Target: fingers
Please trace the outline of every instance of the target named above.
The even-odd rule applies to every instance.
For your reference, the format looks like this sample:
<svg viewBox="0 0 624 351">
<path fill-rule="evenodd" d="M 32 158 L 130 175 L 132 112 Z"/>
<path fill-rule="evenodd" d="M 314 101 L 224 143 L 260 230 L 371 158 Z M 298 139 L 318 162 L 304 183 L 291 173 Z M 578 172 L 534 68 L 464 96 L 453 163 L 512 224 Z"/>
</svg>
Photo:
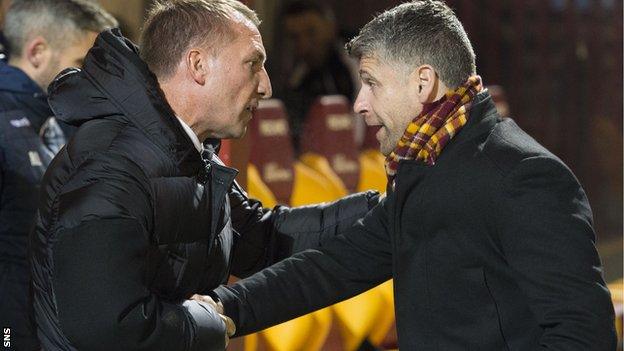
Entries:
<svg viewBox="0 0 624 351">
<path fill-rule="evenodd" d="M 234 335 L 236 331 L 236 327 L 233 321 L 230 317 L 224 315 L 220 315 L 226 326 L 226 331 L 228 336 L 230 337 Z"/>
<path fill-rule="evenodd" d="M 219 316 L 224 323 L 226 327 L 225 342 L 226 348 L 229 343 L 230 337 L 234 335 L 236 331 L 236 327 L 232 319 L 224 314 L 224 308 L 221 302 L 215 302 L 210 296 L 194 294 L 189 299 L 194 300 L 210 305 L 219 315 Z"/>
<path fill-rule="evenodd" d="M 224 314 L 224 308 L 221 302 L 217 303 L 210 297 L 211 296 L 194 294 L 190 299 L 206 303 L 213 307 L 219 314 Z"/>
<path fill-rule="evenodd" d="M 231 336 L 233 336 L 236 330 L 235 324 L 234 323 L 232 319 L 224 315 L 220 314 L 219 315 L 220 317 L 225 324 L 226 325 L 225 342 L 225 347 L 227 348 Z"/>
</svg>

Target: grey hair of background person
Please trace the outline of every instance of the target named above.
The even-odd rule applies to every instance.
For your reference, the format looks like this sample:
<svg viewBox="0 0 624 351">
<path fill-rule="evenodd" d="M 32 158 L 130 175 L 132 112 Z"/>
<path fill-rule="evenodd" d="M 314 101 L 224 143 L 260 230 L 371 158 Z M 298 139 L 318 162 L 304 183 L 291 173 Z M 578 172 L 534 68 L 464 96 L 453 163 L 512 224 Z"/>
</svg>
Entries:
<svg viewBox="0 0 624 351">
<path fill-rule="evenodd" d="M 19 57 L 27 41 L 39 35 L 45 38 L 55 50 L 62 49 L 71 44 L 82 34 L 89 31 L 98 33 L 106 29 L 116 27 L 119 23 L 112 16 L 95 3 L 87 0 L 13 0 L 6 15 L 4 26 L 4 34 L 8 43 L 9 49 L 13 56 Z"/>
<path fill-rule="evenodd" d="M 441 80 L 450 88 L 455 88 L 461 85 L 472 75 L 476 72 L 475 55 L 472 46 L 462 25 L 452 10 L 444 2 L 433 0 L 421 0 L 402 4 L 384 12 L 377 16 L 363 27 L 358 35 L 345 45 L 349 54 L 359 59 L 363 57 L 374 57 L 388 63 L 400 64 L 410 72 L 424 64 L 431 65 L 438 74 Z"/>
<path fill-rule="evenodd" d="M 231 29 L 232 17 L 235 13 L 239 13 L 249 20 L 256 26 L 260 26 L 260 21 L 255 12 L 239 1 L 233 0 L 186 0 L 170 1 L 160 0 L 155 3 L 148 13 L 141 35 L 140 44 L 140 56 L 148 65 L 151 71 L 161 78 L 165 78 L 172 75 L 186 50 L 195 46 L 210 48 L 214 54 L 228 41 L 232 39 L 233 33 Z M 167 55 L 163 54 L 162 48 L 167 48 Z"/>
</svg>

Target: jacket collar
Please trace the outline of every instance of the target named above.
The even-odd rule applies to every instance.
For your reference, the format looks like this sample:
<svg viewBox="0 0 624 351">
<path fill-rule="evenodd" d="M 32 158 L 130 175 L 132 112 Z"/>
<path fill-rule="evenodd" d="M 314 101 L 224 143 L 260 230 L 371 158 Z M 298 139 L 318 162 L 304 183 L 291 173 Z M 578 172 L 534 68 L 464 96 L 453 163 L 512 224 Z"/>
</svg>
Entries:
<svg viewBox="0 0 624 351">
<path fill-rule="evenodd" d="M 47 97 L 41 88 L 25 73 L 20 69 L 0 60 L 0 92 L 8 93 L 19 110 L 26 115 L 34 129 L 38 131 L 45 122 L 52 114 L 46 99 Z"/>
<path fill-rule="evenodd" d="M 0 61 L 0 90 L 2 90 L 16 93 L 29 94 L 40 97 L 44 97 L 45 95 L 43 90 L 27 75 L 19 68 L 9 65 L 5 61 Z"/>
<path fill-rule="evenodd" d="M 493 127 L 499 122 L 501 118 L 497 111 L 494 103 L 487 89 L 485 89 L 476 95 L 473 101 L 473 105 L 471 109 L 467 123 L 458 134 L 455 138 L 453 138 L 447 147 L 454 145 L 459 145 L 469 141 L 475 140 L 484 134 L 489 134 Z M 443 150 L 441 156 L 446 152 Z"/>
<path fill-rule="evenodd" d="M 67 123 L 78 126 L 90 120 L 101 118 L 118 118 L 130 123 L 144 132 L 146 136 L 177 163 L 198 162 L 200 158 L 191 140 L 183 129 L 161 91 L 156 77 L 140 58 L 138 48 L 121 34 L 118 28 L 101 32 L 86 57 L 83 70 L 72 69 L 62 72 L 49 87 L 49 103 L 56 116 Z"/>
</svg>

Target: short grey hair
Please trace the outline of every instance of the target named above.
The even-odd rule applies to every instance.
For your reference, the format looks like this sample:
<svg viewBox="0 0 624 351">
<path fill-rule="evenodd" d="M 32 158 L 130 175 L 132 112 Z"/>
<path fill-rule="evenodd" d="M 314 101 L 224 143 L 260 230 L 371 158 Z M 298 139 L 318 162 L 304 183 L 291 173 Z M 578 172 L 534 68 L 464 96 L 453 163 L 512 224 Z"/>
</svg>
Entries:
<svg viewBox="0 0 624 351">
<path fill-rule="evenodd" d="M 256 27 L 260 25 L 260 21 L 255 12 L 239 1 L 233 0 L 173 0 L 165 1 L 161 0 L 156 2 L 149 12 L 140 38 L 140 56 L 147 64 L 151 71 L 161 78 L 172 75 L 186 50 L 194 46 L 211 47 L 215 49 L 220 48 L 232 35 L 231 27 L 232 16 L 238 13 L 253 23 Z M 162 49 L 166 47 L 166 54 Z"/>
<path fill-rule="evenodd" d="M 424 64 L 430 64 L 438 74 L 441 80 L 450 88 L 456 88 L 466 82 L 468 78 L 476 73 L 475 54 L 464 28 L 454 13 L 444 2 L 436 0 L 418 0 L 399 5 L 380 14 L 364 26 L 358 35 L 345 46 L 349 54 L 359 59 L 363 57 L 373 57 L 393 63 L 399 63 L 410 69 L 414 69 Z"/>
<path fill-rule="evenodd" d="M 55 50 L 63 49 L 69 45 L 82 34 L 90 31 L 98 33 L 104 30 L 118 26 L 117 20 L 94 2 L 86 0 L 13 0 L 5 17 L 4 33 L 12 56 L 19 57 L 27 41 L 39 35 L 45 38 Z"/>
</svg>

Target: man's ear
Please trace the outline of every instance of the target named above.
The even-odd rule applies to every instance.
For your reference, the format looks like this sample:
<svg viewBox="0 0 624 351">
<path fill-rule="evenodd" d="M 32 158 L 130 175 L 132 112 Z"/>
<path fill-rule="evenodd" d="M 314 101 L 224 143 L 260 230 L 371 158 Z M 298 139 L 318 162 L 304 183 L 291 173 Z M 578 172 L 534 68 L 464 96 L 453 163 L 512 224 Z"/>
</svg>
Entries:
<svg viewBox="0 0 624 351">
<path fill-rule="evenodd" d="M 413 81 L 416 83 L 416 95 L 418 96 L 419 102 L 423 103 L 429 103 L 434 102 L 438 93 L 439 85 L 439 78 L 432 66 L 428 65 L 419 66 L 413 73 L 412 76 Z"/>
<path fill-rule="evenodd" d="M 187 53 L 185 61 L 186 67 L 190 75 L 197 84 L 201 85 L 205 85 L 209 72 L 208 55 L 204 50 L 196 49 L 192 49 Z"/>
<path fill-rule="evenodd" d="M 45 66 L 51 55 L 51 49 L 46 39 L 41 36 L 37 36 L 31 40 L 27 42 L 27 45 L 23 48 L 23 52 L 22 57 L 26 59 L 30 64 L 33 68 L 37 69 L 43 66 Z"/>
</svg>

